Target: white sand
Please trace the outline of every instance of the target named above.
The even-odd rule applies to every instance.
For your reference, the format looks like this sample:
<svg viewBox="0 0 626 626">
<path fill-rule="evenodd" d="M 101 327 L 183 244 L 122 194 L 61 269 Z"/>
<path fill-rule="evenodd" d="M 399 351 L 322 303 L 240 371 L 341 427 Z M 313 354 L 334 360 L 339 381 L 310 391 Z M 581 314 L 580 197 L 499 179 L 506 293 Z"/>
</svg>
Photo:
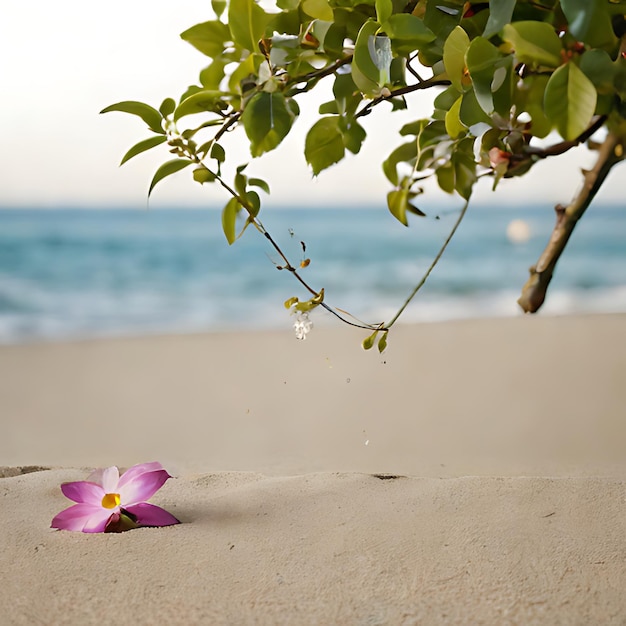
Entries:
<svg viewBox="0 0 626 626">
<path fill-rule="evenodd" d="M 626 315 L 481 321 L 398 327 L 384 356 L 360 351 L 358 334 L 343 328 L 315 330 L 304 344 L 286 332 L 127 339 L 0 348 L 0 466 L 37 465 L 53 469 L 0 478 L 0 602 L 3 624 L 98 624 L 120 621 L 142 624 L 626 624 Z M 51 517 L 70 504 L 59 491 L 60 482 L 86 478 L 86 468 L 114 464 L 125 466 L 157 459 L 178 474 L 152 500 L 181 518 L 181 526 L 108 535 L 87 535 L 49 530 Z"/>
</svg>

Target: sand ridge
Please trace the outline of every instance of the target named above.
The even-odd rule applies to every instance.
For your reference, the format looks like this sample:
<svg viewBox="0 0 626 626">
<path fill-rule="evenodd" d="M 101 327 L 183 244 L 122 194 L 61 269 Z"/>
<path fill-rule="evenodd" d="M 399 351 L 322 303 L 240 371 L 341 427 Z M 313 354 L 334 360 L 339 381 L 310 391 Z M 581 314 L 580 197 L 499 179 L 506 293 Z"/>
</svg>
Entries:
<svg viewBox="0 0 626 626">
<path fill-rule="evenodd" d="M 0 347 L 0 600 L 2 625 L 87 625 L 120 619 L 138 624 L 285 625 L 626 624 L 626 352 L 626 315 L 470 321 L 397 327 L 385 355 L 363 354 L 353 331 L 318 327 L 305 342 L 297 342 L 290 333 L 274 332 L 152 337 Z M 119 534 L 86 535 L 49 529 L 52 516 L 71 504 L 60 492 L 61 482 L 85 479 L 92 467 L 123 466 L 159 460 L 175 475 L 151 500 L 179 517 L 181 525 Z"/>
<path fill-rule="evenodd" d="M 47 529 L 50 517 L 67 504 L 57 487 L 62 481 L 82 478 L 82 470 L 56 469 L 2 479 L 2 564 L 13 566 L 3 577 L 0 602 L 14 624 L 98 624 L 112 608 L 141 625 L 158 623 L 187 624 L 465 624 L 469 623 L 622 624 L 626 613 L 623 591 L 626 580 L 626 483 L 606 478 L 476 477 L 447 478 L 381 477 L 366 474 L 320 473 L 283 477 L 246 473 L 202 474 L 170 480 L 152 501 L 179 516 L 182 525 L 159 529 L 143 529 L 117 535 L 86 535 Z"/>
</svg>

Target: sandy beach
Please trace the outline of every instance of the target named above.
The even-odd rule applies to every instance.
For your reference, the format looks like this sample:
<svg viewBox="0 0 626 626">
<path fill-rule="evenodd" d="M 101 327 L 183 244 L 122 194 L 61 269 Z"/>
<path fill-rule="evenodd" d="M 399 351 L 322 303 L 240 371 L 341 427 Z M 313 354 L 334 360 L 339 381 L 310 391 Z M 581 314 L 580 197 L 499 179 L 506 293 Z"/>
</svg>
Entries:
<svg viewBox="0 0 626 626">
<path fill-rule="evenodd" d="M 384 354 L 362 352 L 359 333 L 343 327 L 316 328 L 303 343 L 289 331 L 142 337 L 0 347 L 1 490 L 0 557 L 2 624 L 100 624 L 115 620 L 153 624 L 626 624 L 626 315 L 531 317 L 398 326 Z M 92 467 L 126 466 L 158 459 L 175 476 L 151 500 L 180 518 L 180 526 L 96 535 L 50 530 L 51 517 L 70 504 L 58 487 L 63 481 L 84 480 Z"/>
</svg>

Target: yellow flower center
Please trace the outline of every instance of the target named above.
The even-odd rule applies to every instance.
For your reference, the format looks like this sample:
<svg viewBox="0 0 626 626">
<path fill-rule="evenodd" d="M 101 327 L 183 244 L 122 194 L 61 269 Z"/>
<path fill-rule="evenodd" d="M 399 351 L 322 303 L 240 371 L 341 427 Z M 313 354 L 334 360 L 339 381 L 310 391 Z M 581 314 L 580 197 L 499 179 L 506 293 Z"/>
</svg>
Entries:
<svg viewBox="0 0 626 626">
<path fill-rule="evenodd" d="M 120 495 L 115 493 L 108 493 L 103 497 L 102 502 L 102 506 L 107 509 L 112 509 L 120 505 Z"/>
</svg>

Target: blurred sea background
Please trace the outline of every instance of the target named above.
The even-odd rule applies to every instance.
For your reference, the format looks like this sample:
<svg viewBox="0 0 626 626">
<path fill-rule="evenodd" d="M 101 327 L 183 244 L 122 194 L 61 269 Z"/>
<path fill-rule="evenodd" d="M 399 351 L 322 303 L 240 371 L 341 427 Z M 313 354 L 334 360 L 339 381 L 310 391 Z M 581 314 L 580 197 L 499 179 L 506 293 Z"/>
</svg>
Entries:
<svg viewBox="0 0 626 626">
<path fill-rule="evenodd" d="M 223 236 L 219 209 L 0 209 L 0 344 L 163 333 L 290 328 L 294 321 L 282 303 L 294 295 L 307 300 L 307 293 L 287 271 L 276 271 L 282 261 L 263 236 L 251 227 L 230 247 Z M 440 207 L 425 218 L 412 217 L 410 229 L 400 225 L 384 207 L 326 207 L 321 208 L 263 209 L 260 218 L 294 264 L 311 259 L 302 274 L 315 289 L 325 288 L 326 302 L 370 323 L 386 321 L 394 314 L 432 261 L 458 215 L 458 207 Z M 522 315 L 516 302 L 530 266 L 536 262 L 550 235 L 555 218 L 552 206 L 471 206 L 457 234 L 425 286 L 400 320 L 407 322 Z M 542 315 L 626 311 L 626 214 L 622 206 L 600 204 L 591 207 L 579 224 L 557 268 Z M 506 233 L 512 220 L 524 220 L 529 236 L 515 243 Z M 311 316 L 315 324 L 341 323 L 318 308 Z"/>
</svg>

